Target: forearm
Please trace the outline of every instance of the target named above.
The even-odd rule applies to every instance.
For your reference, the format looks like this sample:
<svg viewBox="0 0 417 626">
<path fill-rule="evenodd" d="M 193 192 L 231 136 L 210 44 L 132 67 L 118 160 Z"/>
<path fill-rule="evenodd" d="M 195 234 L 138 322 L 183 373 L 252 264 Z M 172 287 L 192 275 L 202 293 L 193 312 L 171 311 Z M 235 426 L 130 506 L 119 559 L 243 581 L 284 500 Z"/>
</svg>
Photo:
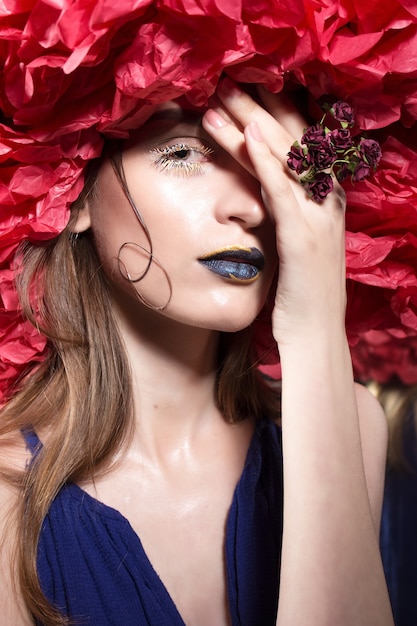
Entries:
<svg viewBox="0 0 417 626">
<path fill-rule="evenodd" d="M 278 626 L 392 626 L 392 619 L 379 551 L 375 520 L 379 506 L 374 485 L 382 478 L 381 454 L 377 465 L 369 445 L 362 447 L 361 424 L 357 410 L 351 362 L 344 327 L 346 301 L 345 282 L 344 220 L 345 198 L 338 184 L 325 201 L 317 203 L 308 198 L 287 165 L 288 148 L 303 131 L 305 124 L 285 100 L 261 93 L 267 112 L 236 87 L 231 90 L 226 81 L 218 93 L 227 116 L 215 127 L 206 119 L 203 125 L 228 152 L 259 181 L 264 204 L 275 224 L 279 274 L 272 324 L 281 355 L 284 476 L 284 530 L 278 617 Z M 243 132 L 232 122 L 233 118 L 239 122 Z"/>
<path fill-rule="evenodd" d="M 298 346 L 296 341 L 281 350 L 284 475 L 284 527 L 278 626 L 386 626 L 393 624 L 365 476 L 359 422 L 349 350 L 342 330 L 328 328 L 323 323 L 323 332 L 311 334 L 308 343 L 301 339 Z"/>
</svg>

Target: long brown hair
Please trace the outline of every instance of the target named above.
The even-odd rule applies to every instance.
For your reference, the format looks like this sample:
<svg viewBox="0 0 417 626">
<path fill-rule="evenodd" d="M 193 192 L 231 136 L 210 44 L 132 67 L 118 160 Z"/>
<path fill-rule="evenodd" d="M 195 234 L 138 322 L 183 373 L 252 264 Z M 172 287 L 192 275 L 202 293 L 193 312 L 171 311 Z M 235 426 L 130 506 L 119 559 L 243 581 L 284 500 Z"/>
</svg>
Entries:
<svg viewBox="0 0 417 626">
<path fill-rule="evenodd" d="M 82 195 L 73 208 L 71 220 L 67 228 L 60 236 L 42 245 L 24 244 L 19 253 L 20 269 L 17 279 L 17 286 L 24 313 L 48 338 L 48 352 L 42 365 L 29 372 L 15 394 L 1 411 L 0 434 L 29 428 L 39 432 L 47 432 L 47 441 L 25 473 L 11 475 L 8 469 L 1 470 L 1 475 L 19 486 L 23 495 L 17 529 L 16 549 L 20 591 L 31 614 L 46 626 L 61 626 L 72 623 L 50 604 L 43 594 L 37 575 L 37 549 L 42 523 L 56 494 L 65 483 L 89 479 L 112 458 L 132 432 L 133 418 L 130 369 L 125 350 L 112 312 L 110 287 L 102 270 L 89 232 L 74 236 L 72 225 L 87 195 L 94 194 L 95 178 L 92 174 Z M 260 375 L 253 362 L 250 328 L 232 335 L 225 335 L 221 338 L 216 393 L 216 400 L 226 420 L 231 422 L 251 417 L 259 418 L 266 415 L 277 419 L 279 415 L 279 398 L 275 390 Z"/>
</svg>

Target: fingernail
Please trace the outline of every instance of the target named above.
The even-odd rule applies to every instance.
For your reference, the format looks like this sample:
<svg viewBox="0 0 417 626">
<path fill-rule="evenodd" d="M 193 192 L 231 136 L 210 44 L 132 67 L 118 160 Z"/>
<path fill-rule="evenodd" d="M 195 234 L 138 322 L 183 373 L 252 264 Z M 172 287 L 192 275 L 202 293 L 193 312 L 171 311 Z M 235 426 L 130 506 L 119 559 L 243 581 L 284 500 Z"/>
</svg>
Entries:
<svg viewBox="0 0 417 626">
<path fill-rule="evenodd" d="M 234 97 L 240 96 L 242 92 L 240 88 L 237 86 L 235 82 L 230 79 L 231 78 L 226 77 L 220 82 L 219 87 L 220 90 L 223 94 Z"/>
<path fill-rule="evenodd" d="M 208 109 L 205 114 L 205 117 L 209 124 L 215 128 L 221 128 L 227 125 L 227 123 L 225 119 L 214 110 L 212 109 Z"/>
<path fill-rule="evenodd" d="M 253 139 L 259 142 L 263 141 L 263 138 L 257 122 L 252 122 L 248 125 L 248 129 Z"/>
</svg>

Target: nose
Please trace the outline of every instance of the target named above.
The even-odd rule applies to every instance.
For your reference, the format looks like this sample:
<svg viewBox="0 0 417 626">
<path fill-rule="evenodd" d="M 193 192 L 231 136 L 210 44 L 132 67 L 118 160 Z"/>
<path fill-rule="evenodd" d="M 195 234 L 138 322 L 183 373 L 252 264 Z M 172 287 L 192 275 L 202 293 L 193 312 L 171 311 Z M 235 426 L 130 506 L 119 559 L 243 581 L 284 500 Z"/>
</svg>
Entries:
<svg viewBox="0 0 417 626">
<path fill-rule="evenodd" d="M 223 170 L 222 174 L 224 179 L 217 189 L 222 192 L 218 194 L 216 205 L 216 219 L 223 224 L 232 221 L 241 223 L 243 228 L 249 229 L 258 227 L 264 222 L 267 216 L 266 210 L 262 199 L 260 183 L 240 165 L 236 163 L 236 165 Z"/>
</svg>

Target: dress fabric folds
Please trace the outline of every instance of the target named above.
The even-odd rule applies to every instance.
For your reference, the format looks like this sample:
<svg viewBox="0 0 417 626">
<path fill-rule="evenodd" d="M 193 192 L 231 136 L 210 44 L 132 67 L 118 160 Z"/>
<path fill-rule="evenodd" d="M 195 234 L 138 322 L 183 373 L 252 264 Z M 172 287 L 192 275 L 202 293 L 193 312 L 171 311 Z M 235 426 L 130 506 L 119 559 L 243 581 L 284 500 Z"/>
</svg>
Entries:
<svg viewBox="0 0 417 626">
<path fill-rule="evenodd" d="M 403 452 L 406 465 L 402 470 L 388 467 L 386 474 L 381 526 L 380 543 L 383 562 L 386 577 L 396 626 L 417 626 L 417 469 L 417 439 L 415 429 L 413 411 L 408 417 L 405 423 L 403 437 Z"/>
<path fill-rule="evenodd" d="M 47 598 L 78 625 L 123 626 L 186 626 L 168 592 L 146 555 L 139 538 L 126 519 L 116 510 L 98 501 L 75 484 L 66 484 L 57 495 L 43 524 L 38 551 L 38 572 L 42 588 Z M 230 613 L 233 626 L 275 626 L 277 611 L 282 530 L 282 454 L 279 427 L 267 420 L 262 420 L 257 426 L 250 444 L 244 468 L 235 490 L 227 521 L 225 543 L 226 571 Z M 34 433 L 24 433 L 28 446 L 35 454 L 41 445 Z"/>
</svg>

